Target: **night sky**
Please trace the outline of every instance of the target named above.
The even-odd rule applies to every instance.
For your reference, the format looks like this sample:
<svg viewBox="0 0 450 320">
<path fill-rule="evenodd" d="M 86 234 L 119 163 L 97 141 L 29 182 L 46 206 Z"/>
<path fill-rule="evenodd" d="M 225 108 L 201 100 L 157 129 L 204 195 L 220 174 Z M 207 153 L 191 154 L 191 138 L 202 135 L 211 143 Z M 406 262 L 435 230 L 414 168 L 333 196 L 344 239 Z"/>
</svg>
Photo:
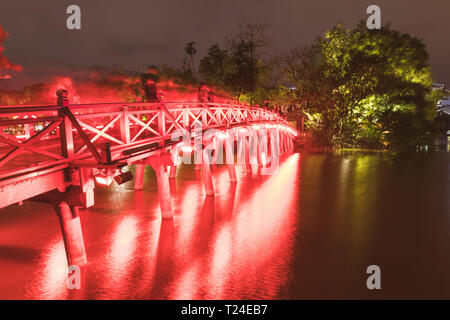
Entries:
<svg viewBox="0 0 450 320">
<path fill-rule="evenodd" d="M 12 35 L 5 43 L 5 55 L 15 63 L 21 64 L 25 70 L 19 74 L 13 73 L 13 79 L 1 82 L 2 87 L 17 88 L 27 84 L 43 81 L 58 75 L 84 75 L 94 65 L 122 67 L 127 70 L 144 70 L 146 66 L 153 64 L 166 64 L 180 68 L 186 42 L 195 40 L 198 50 L 196 57 L 197 62 L 206 52 L 208 47 L 215 43 L 222 43 L 225 36 L 237 26 L 242 16 L 262 18 L 270 24 L 269 33 L 275 52 L 279 53 L 291 48 L 309 44 L 317 36 L 341 20 L 352 28 L 361 19 L 367 18 L 366 9 L 369 4 L 378 4 L 381 8 L 382 25 L 389 22 L 392 28 L 412 35 L 424 40 L 429 52 L 435 81 L 445 83 L 450 87 L 450 0 L 398 0 L 376 1 L 354 0 L 221 0 L 129 0 L 125 1 L 95 0 L 66 1 L 62 0 L 0 0 L 0 25 Z M 74 3 L 81 7 L 82 30 L 69 31 L 66 27 L 66 7 Z"/>
</svg>

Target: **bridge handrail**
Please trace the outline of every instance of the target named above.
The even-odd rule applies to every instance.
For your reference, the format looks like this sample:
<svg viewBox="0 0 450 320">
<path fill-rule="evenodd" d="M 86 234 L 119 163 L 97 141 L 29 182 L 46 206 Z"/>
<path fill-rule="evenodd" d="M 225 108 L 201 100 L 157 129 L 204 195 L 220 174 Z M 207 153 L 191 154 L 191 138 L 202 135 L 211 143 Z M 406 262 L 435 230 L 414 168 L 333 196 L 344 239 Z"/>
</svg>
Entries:
<svg viewBox="0 0 450 320">
<path fill-rule="evenodd" d="M 278 114 L 266 109 L 234 103 L 211 102 L 207 103 L 197 102 L 167 102 L 141 103 L 114 102 L 110 103 L 51 105 L 0 106 L 0 151 L 6 146 L 14 148 L 4 153 L 0 153 L 0 180 L 29 172 L 31 168 L 47 168 L 52 165 L 59 166 L 75 160 L 86 159 L 93 156 L 98 160 L 100 156 L 96 149 L 99 141 L 105 141 L 111 143 L 111 150 L 117 151 L 151 142 L 167 139 L 177 128 L 186 130 L 194 124 L 198 123 L 206 128 L 216 128 L 233 125 L 243 125 L 267 121 L 279 123 L 289 127 L 288 122 Z M 30 152 L 41 157 L 46 157 L 52 159 L 33 166 L 16 164 L 2 172 L 6 163 L 11 164 L 11 160 L 17 156 L 26 152 Z M 10 128 L 18 125 L 23 125 L 26 133 L 24 142 L 15 136 L 5 133 L 5 128 Z M 41 140 L 45 137 L 49 140 L 50 133 L 54 133 L 54 141 L 59 138 L 60 142 L 54 144 L 60 145 L 62 154 L 51 150 L 50 142 Z M 41 129 L 34 132 L 34 123 L 46 123 Z M 75 144 L 83 139 L 83 144 L 77 148 Z M 64 137 L 59 133 L 64 130 Z M 107 123 L 103 122 L 106 117 Z"/>
</svg>

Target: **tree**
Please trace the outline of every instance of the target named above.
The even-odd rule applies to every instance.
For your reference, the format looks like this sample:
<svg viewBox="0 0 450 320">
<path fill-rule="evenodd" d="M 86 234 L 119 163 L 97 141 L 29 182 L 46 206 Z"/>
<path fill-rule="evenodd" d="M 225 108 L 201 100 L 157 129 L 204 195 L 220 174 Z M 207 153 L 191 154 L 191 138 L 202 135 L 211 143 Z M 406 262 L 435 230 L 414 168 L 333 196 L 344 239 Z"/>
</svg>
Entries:
<svg viewBox="0 0 450 320">
<path fill-rule="evenodd" d="M 260 58 L 261 54 L 260 50 L 266 48 L 270 45 L 270 41 L 267 35 L 268 23 L 262 22 L 259 18 L 251 21 L 248 17 L 244 17 L 242 22 L 238 25 L 237 29 L 232 32 L 227 38 L 226 36 L 226 42 L 230 48 L 237 49 L 242 48 L 242 45 L 245 45 L 248 52 L 251 63 L 253 63 L 256 59 Z"/>
<path fill-rule="evenodd" d="M 185 49 L 184 49 L 186 54 L 190 57 L 191 67 L 193 77 L 193 81 L 195 81 L 195 69 L 193 57 L 196 54 L 197 50 L 195 47 L 195 42 L 191 42 L 193 41 L 187 43 Z"/>
<path fill-rule="evenodd" d="M 388 144 L 395 147 L 410 146 L 419 143 L 427 134 L 429 122 L 433 116 L 433 102 L 430 98 L 431 75 L 426 48 L 420 40 L 392 30 L 387 25 L 379 30 L 368 30 L 364 22 L 360 22 L 353 30 L 347 29 L 344 24 L 339 24 L 314 41 L 311 46 L 301 49 L 293 50 L 279 59 L 279 64 L 285 79 L 296 86 L 295 95 L 298 103 L 304 106 L 311 115 L 310 124 L 319 140 L 325 145 L 339 147 L 353 146 L 380 147 Z M 405 124 L 409 129 L 404 131 Z"/>
<path fill-rule="evenodd" d="M 7 57 L 3 56 L 3 52 L 5 48 L 3 46 L 4 41 L 8 38 L 10 34 L 8 32 L 4 31 L 3 27 L 0 24 L 0 79 L 9 79 L 12 77 L 8 74 L 4 75 L 1 74 L 1 70 L 5 70 L 18 71 L 18 72 L 22 71 L 22 66 L 12 63 Z"/>
<path fill-rule="evenodd" d="M 232 70 L 229 79 L 229 84 L 233 91 L 240 93 L 248 93 L 254 92 L 261 83 L 259 82 L 265 77 L 260 77 L 268 67 L 263 61 L 263 54 L 262 50 L 270 46 L 270 41 L 267 35 L 267 31 L 268 25 L 259 19 L 251 20 L 245 17 L 242 22 L 225 40 L 231 54 L 230 61 L 232 66 Z"/>
<path fill-rule="evenodd" d="M 228 51 L 220 48 L 219 44 L 213 44 L 208 50 L 207 54 L 204 58 L 200 60 L 199 69 L 199 74 L 204 81 L 211 85 L 223 87 L 227 84 L 227 80 L 229 76 L 230 72 L 230 57 Z"/>
</svg>

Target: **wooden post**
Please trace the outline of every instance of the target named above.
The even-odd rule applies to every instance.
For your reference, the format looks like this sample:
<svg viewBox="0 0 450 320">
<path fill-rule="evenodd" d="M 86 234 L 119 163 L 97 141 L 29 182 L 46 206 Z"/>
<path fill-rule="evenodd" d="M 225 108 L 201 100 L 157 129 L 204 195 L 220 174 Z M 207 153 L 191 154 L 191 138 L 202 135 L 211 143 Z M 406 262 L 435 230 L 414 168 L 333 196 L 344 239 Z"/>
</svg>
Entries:
<svg viewBox="0 0 450 320">
<path fill-rule="evenodd" d="M 170 174 L 169 178 L 171 179 L 175 179 L 176 177 L 177 171 L 177 167 L 176 165 L 172 165 L 171 167 L 170 165 Z"/>
<path fill-rule="evenodd" d="M 274 160 L 278 161 L 280 155 L 279 140 L 279 135 L 278 130 L 274 129 L 273 129 L 269 131 L 270 135 L 270 162 L 274 161 Z"/>
<path fill-rule="evenodd" d="M 211 174 L 210 163 L 210 158 L 208 153 L 208 149 L 205 148 L 203 151 L 202 173 L 203 180 L 205 188 L 205 192 L 207 196 L 214 196 L 214 188 Z"/>
<path fill-rule="evenodd" d="M 285 136 L 284 132 L 280 132 L 280 140 L 281 154 L 282 154 L 286 153 L 286 143 Z"/>
<path fill-rule="evenodd" d="M 122 116 L 120 119 L 120 124 L 121 140 L 125 143 L 127 144 L 130 143 L 130 130 L 128 112 L 128 107 L 124 105 L 123 110 Z"/>
<path fill-rule="evenodd" d="M 277 157 L 279 157 L 281 155 L 280 140 L 280 131 L 278 130 L 274 130 L 275 134 L 274 135 L 274 139 L 276 150 Z"/>
<path fill-rule="evenodd" d="M 250 137 L 244 136 L 244 172 L 249 173 L 253 172 L 252 171 L 252 169 L 250 161 L 250 150 L 249 146 L 250 142 Z"/>
<path fill-rule="evenodd" d="M 170 155 L 166 153 L 160 153 L 162 154 L 152 156 L 147 158 L 146 163 L 152 166 L 156 174 L 160 204 L 161 212 L 163 219 L 169 219 L 173 218 L 173 217 L 170 188 L 168 166 L 173 165 Z"/>
<path fill-rule="evenodd" d="M 251 133 L 251 141 L 250 150 L 251 154 L 250 163 L 252 165 L 259 165 L 258 156 L 259 149 L 258 151 L 259 144 L 257 131 L 256 129 L 252 129 Z"/>
<path fill-rule="evenodd" d="M 63 201 L 55 206 L 55 210 L 58 216 L 60 222 L 65 248 L 68 264 L 69 266 L 74 265 L 81 266 L 85 265 L 87 261 L 83 237 L 80 219 L 77 207 L 71 206 L 66 202 Z"/>
<path fill-rule="evenodd" d="M 237 182 L 234 160 L 234 136 L 229 131 L 227 138 L 224 140 L 226 153 L 226 161 L 229 174 L 230 182 L 234 183 Z"/>
<path fill-rule="evenodd" d="M 219 155 L 220 147 L 219 145 L 220 141 L 220 140 L 216 135 L 213 139 L 214 153 L 213 151 L 212 159 L 212 163 L 217 164 L 217 159 Z"/>
<path fill-rule="evenodd" d="M 63 108 L 69 106 L 68 94 L 68 90 L 59 90 L 56 92 L 57 98 L 57 106 L 59 107 L 58 114 L 62 119 L 61 124 L 60 122 L 59 127 L 61 150 L 62 156 L 69 159 L 73 159 L 74 155 L 74 147 L 73 138 L 72 125 L 67 115 L 63 112 Z M 65 180 L 68 182 L 72 180 L 70 168 L 64 170 L 65 176 Z"/>
<path fill-rule="evenodd" d="M 161 213 L 163 219 L 169 219 L 173 217 L 171 200 L 170 187 L 167 168 L 164 165 L 160 164 L 153 167 L 156 173 L 160 203 Z"/>
<path fill-rule="evenodd" d="M 200 145 L 196 144 L 198 145 L 194 146 L 194 156 L 195 170 L 198 171 L 202 168 L 203 158 L 203 153 L 201 149 L 202 147 L 200 143 Z"/>
</svg>

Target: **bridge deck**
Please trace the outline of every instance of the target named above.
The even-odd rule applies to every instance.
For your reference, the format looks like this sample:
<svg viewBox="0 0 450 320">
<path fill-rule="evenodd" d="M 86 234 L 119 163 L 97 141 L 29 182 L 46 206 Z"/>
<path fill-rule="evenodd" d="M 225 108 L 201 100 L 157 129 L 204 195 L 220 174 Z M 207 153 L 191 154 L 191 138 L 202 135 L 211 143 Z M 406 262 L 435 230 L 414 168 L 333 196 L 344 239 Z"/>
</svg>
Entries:
<svg viewBox="0 0 450 320">
<path fill-rule="evenodd" d="M 56 106 L 10 106 L 0 107 L 0 208 L 58 188 L 63 189 L 72 183 L 64 175 L 68 167 L 77 168 L 85 166 L 98 168 L 120 162 L 130 163 L 147 157 L 156 150 L 172 145 L 178 136 L 199 127 L 203 131 L 210 129 L 224 130 L 234 126 L 244 126 L 260 123 L 275 123 L 281 125 L 292 133 L 294 129 L 280 116 L 267 110 L 238 104 L 210 103 L 206 104 L 192 103 L 117 103 L 82 105 L 68 105 L 66 100 L 61 99 Z M 105 158 L 105 147 L 107 143 L 110 148 L 110 159 Z"/>
</svg>

